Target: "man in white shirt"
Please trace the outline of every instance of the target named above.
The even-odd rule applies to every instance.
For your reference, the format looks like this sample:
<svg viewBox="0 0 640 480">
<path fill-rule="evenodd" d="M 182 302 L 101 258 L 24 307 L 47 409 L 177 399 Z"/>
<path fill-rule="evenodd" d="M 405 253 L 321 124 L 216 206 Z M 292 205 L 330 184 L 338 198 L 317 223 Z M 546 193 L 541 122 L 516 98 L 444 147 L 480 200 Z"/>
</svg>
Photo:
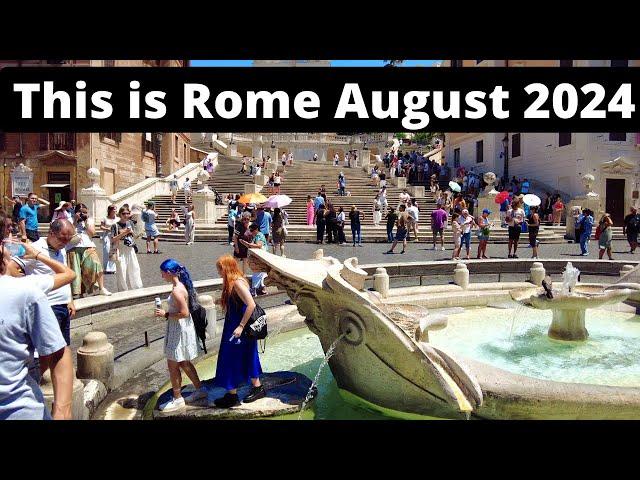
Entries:
<svg viewBox="0 0 640 480">
<path fill-rule="evenodd" d="M 507 212 L 506 219 L 508 226 L 509 237 L 508 246 L 508 258 L 519 258 L 516 254 L 521 231 L 522 231 L 522 224 L 524 220 L 524 210 L 520 208 L 521 200 L 515 197 L 510 208 Z M 512 247 L 513 249 L 513 256 L 512 253 Z"/>
<path fill-rule="evenodd" d="M 408 208 L 408 207 L 410 200 L 410 196 L 406 188 L 399 195 L 399 202 L 398 206 L 403 205 Z"/>
<path fill-rule="evenodd" d="M 63 220 L 56 220 L 51 225 L 48 235 L 32 243 L 33 247 L 41 252 L 38 256 L 44 255 L 67 266 L 67 259 L 65 247 L 76 233 L 72 224 Z M 76 314 L 71 291 L 71 285 L 66 285 L 58 289 L 47 293 L 47 300 L 57 319 L 66 344 L 70 346 L 70 320 Z M 56 273 L 42 262 L 33 259 L 24 261 L 25 275 L 52 275 Z"/>
<path fill-rule="evenodd" d="M 408 208 L 407 207 L 407 212 L 409 216 L 409 223 L 408 227 L 409 233 L 409 237 L 412 230 L 415 236 L 414 241 L 418 241 L 418 231 L 419 211 L 415 199 L 409 203 L 412 205 Z"/>
<path fill-rule="evenodd" d="M 183 182 L 183 187 L 185 198 L 185 203 L 187 203 L 191 201 L 191 183 L 189 179 L 190 178 L 186 178 L 184 184 Z"/>
<path fill-rule="evenodd" d="M 478 226 L 477 225 L 473 217 L 469 213 L 467 209 L 463 209 L 460 215 L 457 220 L 461 228 L 461 232 L 462 232 L 460 249 L 461 251 L 463 244 L 466 249 L 466 259 L 470 259 L 470 246 L 471 230 L 474 225 Z"/>
</svg>

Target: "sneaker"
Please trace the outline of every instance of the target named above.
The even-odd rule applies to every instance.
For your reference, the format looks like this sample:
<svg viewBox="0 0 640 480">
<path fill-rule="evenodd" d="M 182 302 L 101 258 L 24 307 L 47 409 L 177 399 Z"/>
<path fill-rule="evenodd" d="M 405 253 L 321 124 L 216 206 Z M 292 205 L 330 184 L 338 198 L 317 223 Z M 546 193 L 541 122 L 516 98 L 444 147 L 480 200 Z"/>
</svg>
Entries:
<svg viewBox="0 0 640 480">
<path fill-rule="evenodd" d="M 445 251 L 446 250 L 444 246 L 442 246 L 441 249 L 443 251 Z"/>
<path fill-rule="evenodd" d="M 109 296 L 110 296 L 113 294 L 105 288 L 101 288 L 99 293 L 102 295 Z"/>
<path fill-rule="evenodd" d="M 388 251 L 384 253 L 388 254 L 393 254 L 394 253 L 393 250 L 388 250 Z"/>
<path fill-rule="evenodd" d="M 184 399 L 185 403 L 192 403 L 202 399 L 206 399 L 208 395 L 206 391 L 201 387 L 200 389 L 196 390 Z"/>
<path fill-rule="evenodd" d="M 214 400 L 214 405 L 218 408 L 229 408 L 240 405 L 240 402 L 237 394 L 226 393 L 223 397 Z"/>
<path fill-rule="evenodd" d="M 180 398 L 175 398 L 168 402 L 160 406 L 160 410 L 164 412 L 173 412 L 183 410 L 186 406 L 185 401 L 183 397 L 178 397 Z"/>
<path fill-rule="evenodd" d="M 513 255 L 509 254 L 508 257 L 509 258 L 513 258 Z"/>
<path fill-rule="evenodd" d="M 266 390 L 265 390 L 263 385 L 262 385 L 258 387 L 252 387 L 248 395 L 243 399 L 243 403 L 250 403 L 255 401 L 266 396 Z"/>
<path fill-rule="evenodd" d="M 365 246 L 361 243 L 359 243 L 358 245 L 359 247 L 363 247 Z"/>
<path fill-rule="evenodd" d="M 512 258 L 516 258 L 514 259 L 520 258 L 515 254 L 513 254 Z"/>
</svg>

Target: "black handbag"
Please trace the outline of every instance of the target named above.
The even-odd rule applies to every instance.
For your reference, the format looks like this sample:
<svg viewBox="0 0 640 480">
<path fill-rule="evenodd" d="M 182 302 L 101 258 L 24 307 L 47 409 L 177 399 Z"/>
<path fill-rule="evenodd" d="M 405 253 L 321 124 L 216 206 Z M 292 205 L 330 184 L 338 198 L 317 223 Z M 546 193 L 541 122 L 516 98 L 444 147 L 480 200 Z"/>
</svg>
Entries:
<svg viewBox="0 0 640 480">
<path fill-rule="evenodd" d="M 267 316 L 265 311 L 260 305 L 256 304 L 252 313 L 243 330 L 242 335 L 246 336 L 247 338 L 259 340 L 266 338 L 268 334 L 267 321 Z"/>
</svg>

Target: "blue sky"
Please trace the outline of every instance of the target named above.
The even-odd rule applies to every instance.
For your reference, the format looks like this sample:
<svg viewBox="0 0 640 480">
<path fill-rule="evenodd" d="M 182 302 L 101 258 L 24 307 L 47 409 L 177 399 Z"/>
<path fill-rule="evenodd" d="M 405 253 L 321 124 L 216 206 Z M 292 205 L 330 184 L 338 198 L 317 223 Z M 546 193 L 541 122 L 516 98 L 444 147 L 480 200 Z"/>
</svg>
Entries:
<svg viewBox="0 0 640 480">
<path fill-rule="evenodd" d="M 191 65 L 195 67 L 248 67 L 252 65 L 253 60 L 191 60 Z M 384 65 L 384 60 L 331 60 L 331 65 L 334 67 L 379 67 Z M 440 60 L 406 60 L 403 64 L 403 66 L 431 66 Z"/>
</svg>

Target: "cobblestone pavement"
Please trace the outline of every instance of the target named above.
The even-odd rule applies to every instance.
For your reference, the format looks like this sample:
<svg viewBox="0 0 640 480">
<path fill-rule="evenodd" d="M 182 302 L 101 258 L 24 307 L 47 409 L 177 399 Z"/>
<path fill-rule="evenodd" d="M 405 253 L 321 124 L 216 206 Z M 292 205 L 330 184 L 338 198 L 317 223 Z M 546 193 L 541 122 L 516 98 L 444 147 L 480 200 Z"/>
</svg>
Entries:
<svg viewBox="0 0 640 480">
<path fill-rule="evenodd" d="M 180 243 L 160 242 L 161 255 L 146 254 L 144 242 L 137 242 L 141 252 L 138 257 L 142 272 L 142 279 L 145 287 L 164 284 L 159 271 L 159 265 L 167 258 L 174 258 L 187 266 L 194 280 L 204 280 L 218 277 L 215 265 L 216 259 L 223 254 L 232 253 L 232 246 L 218 242 L 197 242 L 189 247 Z M 432 250 L 431 243 L 417 242 L 409 242 L 405 254 L 400 255 L 401 245 L 396 246 L 396 253 L 391 255 L 385 254 L 390 245 L 377 243 L 365 243 L 363 247 L 328 245 L 319 245 L 308 243 L 287 243 L 285 253 L 289 258 L 309 260 L 316 249 L 323 248 L 325 255 L 332 256 L 341 260 L 354 256 L 358 257 L 359 263 L 364 264 L 392 262 L 406 262 L 451 260 L 452 245 L 445 245 L 446 251 Z M 571 243 L 541 245 L 539 249 L 540 259 L 551 258 L 560 258 L 568 261 L 579 258 L 580 249 L 579 245 Z M 628 253 L 629 249 L 626 241 L 613 241 L 614 260 L 640 260 L 640 250 L 634 255 Z M 488 244 L 487 254 L 492 258 L 507 258 L 507 244 Z M 116 292 L 116 282 L 115 275 L 105 275 L 105 287 Z M 589 258 L 598 259 L 598 243 L 591 240 Z M 517 251 L 520 258 L 531 258 L 531 248 L 521 248 Z M 477 251 L 477 244 L 471 244 L 471 257 L 474 258 Z M 100 240 L 96 239 L 95 242 L 101 252 Z"/>
</svg>

